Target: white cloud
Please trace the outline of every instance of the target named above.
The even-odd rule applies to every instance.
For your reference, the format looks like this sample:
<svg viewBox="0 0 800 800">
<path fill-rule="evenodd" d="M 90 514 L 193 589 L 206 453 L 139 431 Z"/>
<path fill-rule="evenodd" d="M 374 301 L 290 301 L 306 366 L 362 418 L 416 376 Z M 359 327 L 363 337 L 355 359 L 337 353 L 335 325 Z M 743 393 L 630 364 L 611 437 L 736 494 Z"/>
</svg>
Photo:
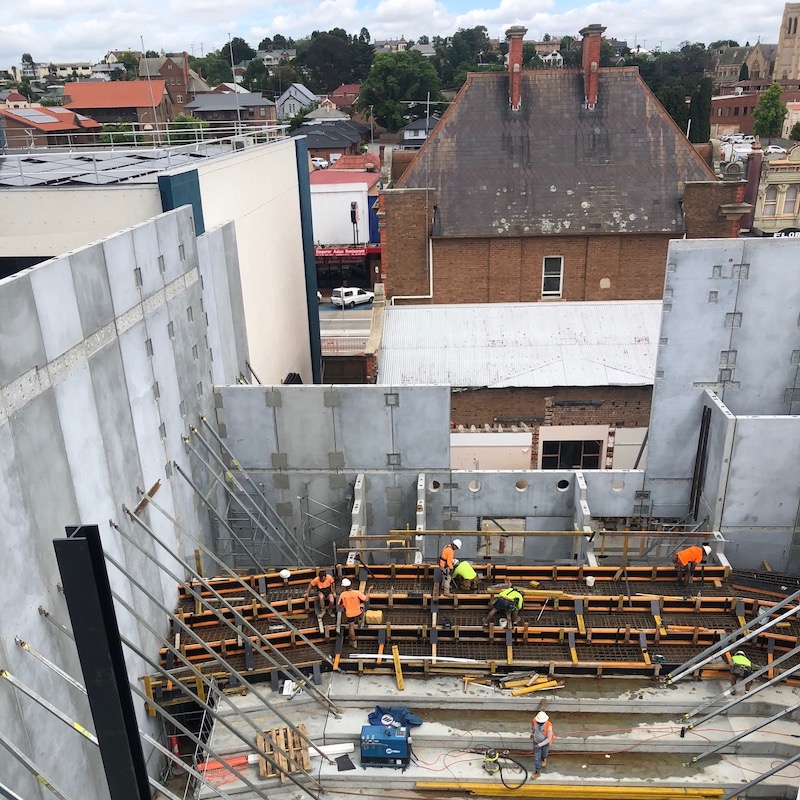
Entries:
<svg viewBox="0 0 800 800">
<path fill-rule="evenodd" d="M 760 6 L 746 0 L 731 0 L 721 9 L 690 0 L 601 0 L 583 5 L 568 4 L 569 0 L 476 0 L 471 7 L 468 0 L 281 0 L 231 0 L 222 4 L 213 0 L 139 0 L 135 12 L 117 11 L 104 0 L 23 0 L 15 7 L 15 19 L 27 21 L 0 27 L 0 68 L 18 64 L 22 52 L 30 52 L 37 61 L 96 60 L 112 49 L 139 48 L 142 36 L 147 49 L 175 51 L 206 52 L 221 47 L 230 35 L 244 37 L 254 48 L 264 36 L 278 33 L 298 39 L 317 31 L 339 26 L 354 34 L 366 26 L 374 38 L 450 35 L 461 27 L 486 26 L 491 37 L 502 37 L 507 26 L 523 23 L 529 30 L 528 36 L 575 34 L 585 25 L 596 22 L 607 26 L 607 35 L 655 48 L 672 49 L 684 40 L 708 42 L 726 37 L 753 44 L 759 37 L 766 42 L 777 42 L 783 5 Z"/>
</svg>

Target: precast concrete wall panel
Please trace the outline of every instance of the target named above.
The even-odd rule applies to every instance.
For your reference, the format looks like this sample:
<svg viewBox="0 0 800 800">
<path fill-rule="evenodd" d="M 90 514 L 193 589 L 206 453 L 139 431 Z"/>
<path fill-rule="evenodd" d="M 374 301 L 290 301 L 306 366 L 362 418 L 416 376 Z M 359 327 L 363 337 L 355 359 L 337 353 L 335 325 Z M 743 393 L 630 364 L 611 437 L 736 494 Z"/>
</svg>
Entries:
<svg viewBox="0 0 800 800">
<path fill-rule="evenodd" d="M 155 230 L 157 241 L 158 251 L 163 259 L 163 275 L 162 282 L 168 284 L 175 280 L 197 265 L 197 247 L 191 213 L 179 215 L 174 221 L 165 215 L 155 218 Z M 153 226 L 147 226 L 151 231 Z"/>
<path fill-rule="evenodd" d="M 642 491 L 644 482 L 644 470 L 594 470 L 582 472 L 587 485 L 586 499 L 592 517 L 626 517 L 630 515 L 634 506 L 641 501 L 637 500 L 637 492 Z"/>
<path fill-rule="evenodd" d="M 0 281 L 0 346 L 3 356 L 0 360 L 0 386 L 6 386 L 47 361 L 29 274 L 24 274 L 16 278 L 10 278 Z"/>
<path fill-rule="evenodd" d="M 160 252 L 160 244 L 155 225 L 136 225 L 131 231 L 136 269 L 138 269 L 139 299 L 144 300 L 164 287 L 164 278 L 159 260 Z"/>
<path fill-rule="evenodd" d="M 752 529 L 793 530 L 797 522 L 800 505 L 800 485 L 796 469 L 788 466 L 795 464 L 800 453 L 800 417 L 740 417 L 736 417 L 736 426 L 721 530 Z"/>
<path fill-rule="evenodd" d="M 736 427 L 735 418 L 722 402 L 712 393 L 706 392 L 704 405 L 711 409 L 711 414 L 705 461 L 705 476 L 703 481 L 698 514 L 698 521 L 706 520 L 705 527 L 711 530 L 719 530 L 721 523 L 721 516 L 727 485 L 730 461 L 730 452 Z"/>
<path fill-rule="evenodd" d="M 38 320 L 42 321 L 40 325 L 45 351 L 45 362 L 52 361 L 82 342 L 84 338 L 69 259 L 62 258 L 52 262 L 47 271 L 33 270 L 30 274 L 30 280 L 36 306 Z"/>
<path fill-rule="evenodd" d="M 115 316 L 120 317 L 130 311 L 141 302 L 141 296 L 136 281 L 136 256 L 133 244 L 133 236 L 131 230 L 126 230 L 103 242 L 104 258 Z"/>
<path fill-rule="evenodd" d="M 450 392 L 449 387 L 439 386 L 403 386 L 402 403 L 393 407 L 392 420 L 393 429 L 392 433 L 395 451 L 402 454 L 403 461 L 417 466 L 421 469 L 439 469 L 450 464 L 450 408 L 447 402 Z M 391 402 L 391 393 L 399 390 L 395 387 L 380 387 L 387 392 L 387 401 Z M 443 432 L 447 432 L 447 437 L 443 436 Z"/>
<path fill-rule="evenodd" d="M 226 444 L 243 467 L 248 470 L 272 470 L 273 466 L 272 454 L 279 452 L 277 433 L 274 417 L 277 410 L 267 405 L 267 401 L 272 395 L 259 386 L 215 387 L 216 413 L 222 435 L 226 440 Z"/>
<path fill-rule="evenodd" d="M 363 391 L 364 387 L 338 387 L 329 387 L 330 392 L 341 398 L 341 403 L 335 410 L 334 418 L 335 446 L 336 450 L 343 453 L 345 466 L 354 471 L 386 469 L 389 465 L 389 457 L 397 455 L 399 464 L 394 464 L 405 468 L 409 462 L 403 464 L 403 454 L 398 451 L 393 436 L 394 429 L 393 418 L 395 407 L 388 404 L 384 387 L 375 387 L 377 391 Z"/>
<path fill-rule="evenodd" d="M 80 316 L 84 338 L 87 338 L 114 320 L 114 310 L 105 262 L 105 253 L 102 243 L 97 243 L 70 254 L 69 261 L 72 273 L 74 290 Z"/>
<path fill-rule="evenodd" d="M 280 398 L 280 405 L 274 407 L 275 414 L 274 418 L 279 452 L 287 456 L 286 466 L 293 469 L 331 469 L 329 454 L 345 447 L 349 437 L 340 429 L 343 409 L 350 403 L 342 397 L 342 406 L 335 408 L 327 407 L 324 393 L 315 388 L 308 391 L 301 387 L 296 390 L 285 386 L 274 390 L 273 397 Z"/>
</svg>

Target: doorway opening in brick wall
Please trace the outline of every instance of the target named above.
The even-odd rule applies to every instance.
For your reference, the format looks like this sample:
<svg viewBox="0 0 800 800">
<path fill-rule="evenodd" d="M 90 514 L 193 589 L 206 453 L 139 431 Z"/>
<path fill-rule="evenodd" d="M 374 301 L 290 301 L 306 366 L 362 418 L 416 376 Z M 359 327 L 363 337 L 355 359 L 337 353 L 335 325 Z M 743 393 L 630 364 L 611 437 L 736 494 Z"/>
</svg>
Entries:
<svg viewBox="0 0 800 800">
<path fill-rule="evenodd" d="M 601 469 L 600 462 L 603 442 L 599 440 L 555 440 L 542 442 L 542 448 L 541 465 L 542 469 Z"/>
</svg>

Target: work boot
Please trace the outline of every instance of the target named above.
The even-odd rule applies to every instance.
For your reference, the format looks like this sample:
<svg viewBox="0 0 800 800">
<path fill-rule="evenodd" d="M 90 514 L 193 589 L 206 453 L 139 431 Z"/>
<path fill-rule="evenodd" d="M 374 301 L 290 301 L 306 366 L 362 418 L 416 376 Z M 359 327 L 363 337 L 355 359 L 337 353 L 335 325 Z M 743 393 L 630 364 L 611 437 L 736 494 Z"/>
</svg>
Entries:
<svg viewBox="0 0 800 800">
<path fill-rule="evenodd" d="M 536 779 L 540 777 L 541 775 L 541 773 L 537 771 L 533 773 L 530 776 L 531 779 Z"/>
<path fill-rule="evenodd" d="M 542 768 L 546 767 L 547 765 L 547 758 L 543 758 L 541 764 Z"/>
</svg>

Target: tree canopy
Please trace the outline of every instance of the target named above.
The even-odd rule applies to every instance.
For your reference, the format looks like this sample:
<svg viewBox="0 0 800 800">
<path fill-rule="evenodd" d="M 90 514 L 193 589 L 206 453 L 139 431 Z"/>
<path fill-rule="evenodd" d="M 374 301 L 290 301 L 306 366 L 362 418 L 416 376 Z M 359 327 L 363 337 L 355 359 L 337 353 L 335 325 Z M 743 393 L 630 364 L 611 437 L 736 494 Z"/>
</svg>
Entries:
<svg viewBox="0 0 800 800">
<path fill-rule="evenodd" d="M 189 57 L 189 63 L 191 68 L 201 73 L 203 78 L 212 86 L 216 86 L 224 82 L 231 82 L 233 79 L 233 72 L 229 61 L 222 57 L 219 52 L 212 52 L 201 58 Z"/>
<path fill-rule="evenodd" d="M 689 140 L 694 143 L 700 143 L 709 141 L 710 137 L 712 83 L 711 78 L 705 77 L 700 82 L 692 94 L 689 109 L 689 117 L 691 124 L 689 131 Z"/>
<path fill-rule="evenodd" d="M 753 111 L 754 125 L 754 133 L 761 137 L 771 138 L 779 135 L 788 110 L 786 104 L 781 101 L 782 86 L 774 82 L 762 95 L 757 106 Z"/>
<path fill-rule="evenodd" d="M 381 54 L 376 56 L 368 77 L 363 83 L 359 94 L 358 107 L 362 110 L 372 109 L 375 118 L 381 126 L 393 132 L 399 130 L 409 120 L 409 102 L 426 100 L 429 91 L 433 102 L 441 100 L 440 79 L 433 65 L 417 51 L 406 51 Z"/>
<path fill-rule="evenodd" d="M 800 122 L 795 122 L 792 127 L 790 132 L 789 137 L 792 141 L 800 141 Z"/>
<path fill-rule="evenodd" d="M 248 61 L 256 57 L 256 52 L 245 40 L 240 37 L 233 37 L 229 43 L 226 42 L 220 50 L 219 55 L 229 63 L 231 59 L 231 49 L 233 52 L 233 60 L 234 64 L 238 64 L 244 61 Z"/>
<path fill-rule="evenodd" d="M 308 46 L 296 55 L 298 65 L 305 68 L 314 88 L 329 92 L 350 79 L 352 72 L 353 54 L 346 32 L 339 28 L 335 28 L 328 32 L 313 32 Z"/>
</svg>

